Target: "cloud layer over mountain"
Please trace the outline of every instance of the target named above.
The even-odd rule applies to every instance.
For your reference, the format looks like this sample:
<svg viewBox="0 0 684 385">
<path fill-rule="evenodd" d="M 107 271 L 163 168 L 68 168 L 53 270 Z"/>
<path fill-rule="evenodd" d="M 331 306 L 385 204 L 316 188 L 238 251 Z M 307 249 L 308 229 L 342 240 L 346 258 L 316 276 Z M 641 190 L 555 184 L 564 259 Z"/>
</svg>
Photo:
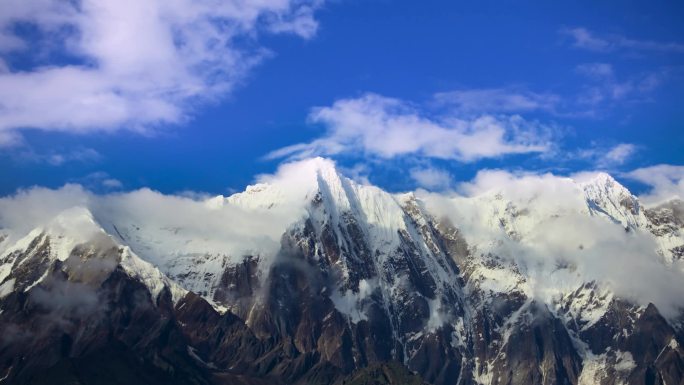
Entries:
<svg viewBox="0 0 684 385">
<path fill-rule="evenodd" d="M 488 170 L 480 172 L 472 181 L 455 184 L 457 192 L 433 193 L 418 190 L 417 195 L 436 219 L 447 217 L 459 229 L 475 254 L 493 254 L 517 267 L 504 276 L 492 277 L 489 283 L 493 290 L 509 290 L 518 286 L 531 297 L 550 304 L 587 282 L 598 282 L 599 286 L 641 304 L 654 303 L 667 315 L 674 315 L 681 304 L 684 292 L 681 282 L 684 269 L 680 261 L 668 261 L 658 254 L 659 245 L 653 235 L 644 229 L 626 231 L 632 220 L 628 211 L 603 215 L 600 211 L 590 213 L 591 204 L 608 205 L 624 199 L 632 199 L 628 191 L 604 174 L 586 173 L 565 177 L 555 175 Z M 36 227 L 48 223 L 61 212 L 75 206 L 86 207 L 110 234 L 131 245 L 138 254 L 158 265 L 163 265 L 169 255 L 202 255 L 207 253 L 225 255 L 236 262 L 246 255 L 258 255 L 267 259 L 274 257 L 279 247 L 280 238 L 287 228 L 304 216 L 306 204 L 312 200 L 321 177 L 320 166 L 333 167 L 332 161 L 316 159 L 283 164 L 276 174 L 257 177 L 260 183 L 228 198 L 220 197 L 164 195 L 147 189 L 106 195 L 93 194 L 76 185 L 68 185 L 56 190 L 33 188 L 0 200 L 0 224 L 15 240 Z M 604 201 L 590 203 L 587 190 L 607 194 Z M 427 174 L 423 178 L 432 183 L 441 177 Z M 383 193 L 389 203 L 400 198 Z"/>
</svg>

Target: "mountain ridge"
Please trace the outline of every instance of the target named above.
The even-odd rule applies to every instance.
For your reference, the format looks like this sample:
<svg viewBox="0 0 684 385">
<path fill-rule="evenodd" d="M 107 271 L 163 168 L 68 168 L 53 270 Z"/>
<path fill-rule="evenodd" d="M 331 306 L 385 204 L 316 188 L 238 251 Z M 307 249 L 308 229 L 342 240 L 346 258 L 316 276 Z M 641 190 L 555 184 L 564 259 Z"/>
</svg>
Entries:
<svg viewBox="0 0 684 385">
<path fill-rule="evenodd" d="M 565 178 L 530 179 L 471 197 L 439 196 L 427 193 L 390 194 L 374 186 L 359 184 L 341 175 L 330 160 L 315 159 L 286 166 L 279 174 L 263 177 L 260 183 L 229 197 L 170 201 L 187 224 L 180 227 L 171 213 L 146 224 L 139 209 L 159 198 L 148 192 L 90 201 L 91 207 L 71 208 L 56 217 L 64 232 L 46 232 L 39 227 L 19 242 L 6 232 L 0 246 L 0 323 L 7 303 L 35 300 L 36 290 L 60 286 L 60 274 L 101 295 L 101 281 L 92 281 L 79 267 L 112 259 L 81 256 L 116 253 L 104 276 L 121 273 L 147 288 L 152 306 L 163 300 L 176 332 L 184 336 L 176 349 L 185 351 L 182 365 L 196 365 L 209 382 L 240 375 L 256 384 L 261 379 L 331 383 L 366 366 L 394 360 L 432 384 L 565 383 L 641 383 L 654 374 L 668 383 L 681 377 L 682 350 L 681 303 L 669 298 L 680 292 L 674 279 L 679 277 L 678 257 L 670 246 L 683 241 L 676 208 L 641 208 L 637 198 L 606 173 L 579 182 Z M 664 278 L 657 289 L 666 293 L 658 309 L 648 298 L 659 299 L 643 285 L 628 282 L 610 266 L 595 265 L 607 255 L 613 263 L 641 261 L 641 272 Z M 230 219 L 230 232 L 210 233 L 221 243 L 199 233 Z M 653 348 L 643 346 L 651 338 L 645 329 L 661 333 Z M 33 262 L 32 274 L 24 273 L 18 260 Z M 243 358 L 233 344 L 246 347 Z M 649 348 L 661 354 L 644 354 Z M 159 369 L 152 359 L 151 372 Z"/>
</svg>

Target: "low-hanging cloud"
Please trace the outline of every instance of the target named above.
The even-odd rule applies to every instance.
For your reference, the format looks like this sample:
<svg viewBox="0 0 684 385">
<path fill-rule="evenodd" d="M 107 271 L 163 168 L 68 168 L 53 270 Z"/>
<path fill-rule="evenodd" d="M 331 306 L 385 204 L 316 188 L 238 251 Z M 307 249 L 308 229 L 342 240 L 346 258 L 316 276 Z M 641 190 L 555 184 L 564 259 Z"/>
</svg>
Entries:
<svg viewBox="0 0 684 385">
<path fill-rule="evenodd" d="M 449 218 L 477 253 L 492 253 L 516 264 L 525 279 L 525 290 L 528 295 L 549 304 L 587 282 L 594 281 L 621 297 L 640 304 L 655 303 L 667 317 L 675 315 L 682 305 L 684 289 L 681 284 L 683 267 L 679 261 L 669 266 L 657 253 L 658 244 L 648 231 L 625 231 L 624 227 L 603 217 L 590 215 L 580 182 L 587 183 L 597 177 L 597 173 L 583 173 L 567 177 L 529 172 L 514 173 L 502 170 L 485 170 L 478 173 L 474 179 L 454 186 L 456 192 L 434 193 L 419 191 L 416 195 L 435 216 Z M 217 253 L 237 258 L 256 253 L 265 258 L 276 255 L 281 235 L 293 223 L 306 214 L 306 204 L 315 196 L 316 173 L 322 162 L 332 166 L 332 161 L 318 159 L 285 163 L 275 174 L 258 176 L 259 183 L 232 197 L 214 197 L 167 195 L 147 189 L 98 196 L 76 185 L 68 185 L 56 190 L 39 188 L 22 191 L 10 197 L 0 198 L 0 227 L 22 234 L 48 222 L 63 211 L 75 206 L 87 207 L 98 222 L 114 237 L 120 236 L 142 257 L 159 266 L 170 256 Z M 647 175 L 653 177 L 652 183 L 671 186 L 676 175 L 681 185 L 681 170 L 674 166 L 659 166 L 651 170 L 634 171 L 632 177 Z M 653 170 L 661 170 L 659 178 Z"/>
<path fill-rule="evenodd" d="M 267 0 L 258 2 L 245 0 L 160 0 L 146 1 L 124 0 L 86 0 L 77 2 L 53 0 L 6 0 L 0 13 L 0 146 L 20 143 L 18 130 L 28 128 L 74 132 L 110 131 L 122 129 L 145 131 L 158 123 L 178 123 L 186 119 L 198 102 L 210 101 L 226 94 L 243 79 L 249 70 L 270 53 L 256 44 L 259 33 L 287 33 L 310 39 L 318 27 L 313 13 L 322 3 L 318 0 Z M 24 54 L 29 50 L 36 51 L 32 58 L 39 61 L 31 68 L 15 69 L 13 63 L 14 54 Z M 29 39 L 17 32 L 16 25 L 28 25 L 36 31 Z"/>
<path fill-rule="evenodd" d="M 451 114 L 434 118 L 403 101 L 374 94 L 367 94 L 359 98 L 338 100 L 331 106 L 314 109 L 309 117 L 310 121 L 327 127 L 322 137 L 311 142 L 288 146 L 269 153 L 266 158 L 305 158 L 318 155 L 328 156 L 363 153 L 372 156 L 386 159 L 410 155 L 470 162 L 485 158 L 493 158 L 511 154 L 542 153 L 550 150 L 552 129 L 547 126 L 528 121 L 517 115 L 505 116 L 484 115 L 474 118 L 466 118 Z"/>
<path fill-rule="evenodd" d="M 165 194 L 145 188 L 128 192 L 96 194 L 79 185 L 71 184 L 55 189 L 36 187 L 18 192 L 12 196 L 0 198 L 0 229 L 9 232 L 15 240 L 27 234 L 33 229 L 52 223 L 64 213 L 75 208 L 86 208 L 101 227 L 124 244 L 128 244 L 142 257 L 159 266 L 163 265 L 168 257 L 175 255 L 197 255 L 212 254 L 223 255 L 239 260 L 246 255 L 258 255 L 264 259 L 274 256 L 280 245 L 280 239 L 288 226 L 304 215 L 308 192 L 312 189 L 315 178 L 316 166 L 312 160 L 282 165 L 276 173 L 258 176 L 256 185 L 248 187 L 247 191 L 227 198 L 222 196 L 211 197 L 203 194 L 185 194 L 179 195 Z M 84 236 L 75 229 L 75 237 Z M 60 229 L 60 233 L 70 229 Z"/>
<path fill-rule="evenodd" d="M 416 182 L 418 186 L 431 190 L 442 190 L 450 187 L 453 179 L 448 171 L 434 167 L 416 167 L 409 170 L 410 177 Z"/>
<path fill-rule="evenodd" d="M 459 194 L 450 195 L 422 192 L 421 197 L 432 212 L 448 217 L 462 232 L 466 240 L 482 254 L 490 252 L 516 264 L 526 280 L 525 289 L 527 294 L 550 305 L 564 293 L 569 293 L 585 282 L 596 281 L 601 287 L 610 289 L 620 297 L 644 305 L 651 302 L 657 305 L 666 316 L 677 316 L 683 307 L 684 289 L 681 284 L 684 274 L 680 263 L 668 266 L 657 253 L 658 246 L 653 236 L 645 230 L 638 232 L 626 232 L 624 227 L 605 218 L 589 215 L 578 180 L 591 180 L 596 174 L 587 173 L 569 177 L 562 177 L 551 174 L 515 173 L 499 170 L 483 170 L 475 178 L 458 186 Z"/>
</svg>

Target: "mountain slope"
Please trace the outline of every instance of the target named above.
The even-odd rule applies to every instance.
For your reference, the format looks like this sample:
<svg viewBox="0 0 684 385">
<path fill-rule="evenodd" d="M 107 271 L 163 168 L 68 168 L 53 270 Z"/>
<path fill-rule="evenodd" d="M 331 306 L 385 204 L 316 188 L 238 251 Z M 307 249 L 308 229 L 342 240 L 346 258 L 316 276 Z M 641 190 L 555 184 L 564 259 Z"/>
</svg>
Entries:
<svg viewBox="0 0 684 385">
<path fill-rule="evenodd" d="M 410 374 L 383 366 L 393 361 L 416 375 L 415 380 L 433 384 L 613 384 L 680 383 L 684 375 L 681 320 L 684 295 L 679 251 L 684 245 L 681 203 L 676 200 L 654 208 L 642 208 L 637 198 L 607 174 L 584 176 L 580 181 L 558 177 L 525 178 L 466 197 L 425 193 L 391 194 L 372 186 L 358 184 L 340 175 L 330 160 L 314 159 L 284 166 L 278 173 L 234 196 L 195 200 L 166 197 L 146 190 L 110 197 L 88 197 L 77 207 L 64 210 L 30 230 L 3 228 L 0 244 L 0 325 L 5 330 L 0 351 L 0 376 L 13 383 L 36 383 L 55 375 L 92 384 L 95 377 L 78 368 L 87 366 L 118 374 L 109 383 L 178 381 L 200 383 L 342 383 L 346 381 L 396 381 Z M 113 357 L 109 366 L 100 362 L 109 355 Z"/>
</svg>

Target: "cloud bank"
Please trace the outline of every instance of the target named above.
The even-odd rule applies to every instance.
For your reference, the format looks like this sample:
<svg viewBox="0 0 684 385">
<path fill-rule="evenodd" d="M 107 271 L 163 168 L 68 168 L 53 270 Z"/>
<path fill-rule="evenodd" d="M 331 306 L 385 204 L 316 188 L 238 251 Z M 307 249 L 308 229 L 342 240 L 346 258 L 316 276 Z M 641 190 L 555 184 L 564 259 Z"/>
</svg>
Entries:
<svg viewBox="0 0 684 385">
<path fill-rule="evenodd" d="M 328 156 L 363 153 L 368 156 L 386 159 L 410 155 L 441 159 L 449 159 L 467 162 L 513 154 L 542 153 L 550 149 L 551 128 L 537 123 L 528 121 L 517 115 L 505 116 L 482 115 L 475 118 L 466 118 L 453 113 L 433 118 L 405 101 L 374 94 L 367 94 L 358 98 L 337 100 L 332 106 L 315 108 L 308 119 L 327 128 L 325 134 L 320 138 L 308 143 L 301 143 L 285 147 L 267 154 L 267 158 L 305 158 L 318 155 Z"/>
<path fill-rule="evenodd" d="M 658 243 L 648 231 L 628 232 L 621 226 L 604 217 L 589 215 L 579 180 L 591 183 L 596 173 L 584 173 L 575 177 L 562 177 L 551 174 L 515 173 L 499 170 L 483 170 L 473 180 L 459 184 L 457 190 L 461 192 L 456 195 L 435 194 L 422 191 L 418 194 L 425 202 L 430 211 L 448 217 L 459 229 L 477 254 L 493 254 L 515 263 L 525 280 L 522 289 L 527 294 L 548 304 L 553 303 L 585 282 L 595 281 L 604 289 L 610 289 L 618 296 L 644 305 L 652 301 L 666 316 L 676 316 L 683 306 L 684 288 L 681 284 L 684 268 L 680 261 L 669 267 L 657 253 Z"/>
<path fill-rule="evenodd" d="M 89 211 L 97 223 L 120 242 L 131 246 L 136 253 L 158 266 L 164 265 L 168 257 L 179 255 L 223 255 L 240 261 L 246 254 L 268 258 L 273 257 L 279 248 L 281 238 L 288 226 L 304 215 L 307 194 L 316 184 L 316 170 L 314 162 L 303 161 L 282 165 L 275 173 L 257 176 L 257 184 L 248 187 L 246 191 L 229 197 L 200 194 L 165 194 L 145 188 L 133 191 L 104 194 L 96 194 L 77 184 L 69 184 L 57 189 L 37 187 L 19 191 L 15 195 L 0 198 L 0 234 L 10 235 L 9 241 L 16 241 L 38 227 L 44 227 L 65 213 L 70 218 L 76 207 Z M 117 185 L 104 174 L 92 176 L 103 182 Z M 77 239 L 81 236 L 89 238 L 85 232 L 77 229 L 72 233 Z"/>
<path fill-rule="evenodd" d="M 77 2 L 54 0 L 6 0 L 0 15 L 0 146 L 20 143 L 18 130 L 28 128 L 81 133 L 124 129 L 136 131 L 149 131 L 150 127 L 162 123 L 178 123 L 187 118 L 197 104 L 219 98 L 232 90 L 245 76 L 252 67 L 269 54 L 257 45 L 257 36 L 263 33 L 285 33 L 311 39 L 317 28 L 314 12 L 322 3 L 318 0 L 268 0 L 260 1 L 238 0 L 219 1 L 215 0 L 86 0 Z M 15 59 L 30 51 L 33 62 L 30 68 L 15 68 Z M 21 34 L 22 29 L 34 32 Z"/>
<path fill-rule="evenodd" d="M 418 184 L 418 186 L 426 188 L 430 190 L 441 190 L 449 188 L 452 182 L 452 177 L 448 171 L 439 168 L 431 167 L 414 167 L 409 172 L 410 177 Z"/>
<path fill-rule="evenodd" d="M 501 170 L 483 170 L 471 180 L 455 185 L 455 192 L 433 193 L 421 190 L 415 194 L 436 217 L 447 217 L 458 228 L 476 255 L 494 254 L 515 264 L 524 278 L 523 290 L 530 296 L 550 305 L 586 282 L 594 281 L 621 297 L 643 304 L 653 302 L 668 316 L 674 315 L 681 306 L 684 290 L 681 283 L 684 266 L 678 260 L 669 265 L 657 254 L 658 244 L 647 230 L 626 232 L 623 226 L 603 217 L 590 215 L 581 183 L 590 183 L 598 177 L 594 172 L 569 177 L 528 172 L 513 173 Z M 220 197 L 166 195 L 147 189 L 98 196 L 77 185 L 68 185 L 58 189 L 34 188 L 0 199 L 0 227 L 4 233 L 19 237 L 76 206 L 87 208 L 98 222 L 114 237 L 120 236 L 143 258 L 159 266 L 164 265 L 170 256 L 227 255 L 230 261 L 238 262 L 246 255 L 259 255 L 267 260 L 276 255 L 281 235 L 293 223 L 305 215 L 305 206 L 315 194 L 317 164 L 327 160 L 287 162 L 274 174 L 258 176 L 259 184 L 248 187 L 246 191 L 227 198 Z M 641 178 L 665 190 L 682 187 L 682 168 L 669 166 L 634 171 L 629 177 Z M 447 176 L 429 168 L 418 168 L 414 174 L 426 184 L 440 184 Z M 505 275 L 515 282 L 514 271 Z"/>
</svg>

